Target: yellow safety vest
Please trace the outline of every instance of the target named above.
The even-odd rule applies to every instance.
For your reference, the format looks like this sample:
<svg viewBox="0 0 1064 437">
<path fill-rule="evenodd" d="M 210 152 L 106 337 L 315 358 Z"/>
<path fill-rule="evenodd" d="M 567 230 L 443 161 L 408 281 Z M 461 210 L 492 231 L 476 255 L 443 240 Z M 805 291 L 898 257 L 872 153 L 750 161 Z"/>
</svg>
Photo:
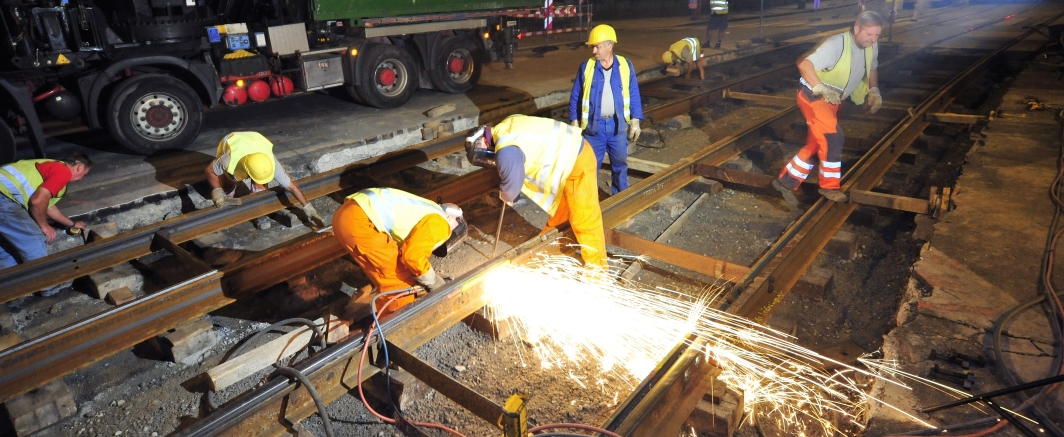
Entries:
<svg viewBox="0 0 1064 437">
<path fill-rule="evenodd" d="M 442 207 L 436 203 L 401 190 L 390 188 L 369 188 L 357 192 L 346 197 L 357 202 L 377 229 L 388 234 L 401 246 L 417 224 L 426 216 L 430 214 L 435 214 L 446 220 L 446 216 Z M 449 236 L 449 232 L 442 240 L 434 242 L 433 247 L 437 247 L 445 242 Z"/>
<path fill-rule="evenodd" d="M 723 15 L 728 14 L 729 10 L 729 2 L 726 0 L 710 0 L 711 10 L 713 14 Z"/>
<path fill-rule="evenodd" d="M 0 192 L 29 210 L 29 203 L 32 196 L 44 181 L 43 177 L 35 166 L 40 163 L 59 161 L 47 159 L 35 159 L 33 160 L 23 160 L 8 164 L 0 167 Z M 54 206 L 65 193 L 67 188 L 64 186 L 59 193 L 51 198 L 49 206 Z"/>
<path fill-rule="evenodd" d="M 843 45 L 843 51 L 837 63 L 829 69 L 817 71 L 818 78 L 823 82 L 844 91 L 847 87 L 851 68 L 852 50 L 853 41 L 852 36 L 848 31 L 842 34 L 844 38 Z M 862 50 L 865 56 L 865 73 L 862 80 L 851 94 L 850 97 L 853 102 L 857 104 L 863 104 L 866 96 L 869 90 L 868 80 L 871 69 L 874 54 L 877 43 L 876 45 Z"/>
<path fill-rule="evenodd" d="M 681 40 L 671 45 L 669 50 L 676 56 L 681 56 L 684 48 L 687 47 L 692 51 L 693 58 L 696 62 L 699 58 L 700 52 L 700 44 L 697 39 L 688 37 Z"/>
<path fill-rule="evenodd" d="M 580 125 L 581 129 L 586 129 L 589 121 L 590 111 L 591 86 L 596 63 L 598 62 L 593 57 L 586 62 L 583 74 L 584 81 L 581 104 L 581 121 Z M 631 104 L 630 93 L 631 69 L 626 58 L 620 55 L 616 55 L 615 61 L 619 69 L 622 90 L 623 108 L 623 114 L 627 123 L 631 123 L 630 102 Z M 611 72 L 603 72 L 606 74 Z"/>
<path fill-rule="evenodd" d="M 568 124 L 550 119 L 521 115 L 514 115 L 507 118 L 492 128 L 496 151 L 506 147 L 518 147 L 525 155 L 525 179 L 521 192 L 552 216 L 556 212 L 564 182 L 572 171 L 583 144 L 582 131 Z"/>
<path fill-rule="evenodd" d="M 241 180 L 249 178 L 242 166 L 239 166 L 240 161 L 247 155 L 255 153 L 264 153 L 272 159 L 275 159 L 272 150 L 273 144 L 261 134 L 256 132 L 233 132 L 226 136 L 219 142 L 216 154 L 217 158 L 228 152 L 231 156 L 226 171 L 236 179 Z"/>
</svg>

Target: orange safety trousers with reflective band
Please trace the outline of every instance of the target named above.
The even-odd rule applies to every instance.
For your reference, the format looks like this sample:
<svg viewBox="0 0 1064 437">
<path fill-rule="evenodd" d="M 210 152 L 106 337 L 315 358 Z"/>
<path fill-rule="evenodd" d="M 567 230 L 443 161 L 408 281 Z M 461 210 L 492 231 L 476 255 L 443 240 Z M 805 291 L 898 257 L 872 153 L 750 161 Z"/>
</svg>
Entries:
<svg viewBox="0 0 1064 437">
<path fill-rule="evenodd" d="M 581 252 L 585 265 L 607 267 L 605 242 L 601 210 L 598 201 L 597 172 L 597 161 L 590 145 L 585 140 L 572 171 L 563 183 L 560 202 L 555 214 L 548 219 L 544 232 L 568 221 L 581 247 Z"/>
<path fill-rule="evenodd" d="M 813 167 L 812 158 L 815 154 L 819 162 L 819 186 L 824 189 L 839 190 L 842 171 L 841 164 L 841 154 L 844 142 L 843 134 L 837 120 L 838 105 L 832 105 L 813 95 L 806 87 L 802 86 L 797 95 L 797 104 L 807 123 L 808 129 L 807 142 L 781 171 L 779 177 L 784 186 L 795 190 L 808 176 Z"/>
<path fill-rule="evenodd" d="M 388 234 L 377 229 L 361 206 L 353 200 L 348 199 L 333 216 L 333 233 L 340 243 L 350 254 L 379 292 L 385 292 L 412 287 L 417 284 L 416 277 L 427 272 L 430 267 L 428 256 L 434 248 L 437 234 L 442 233 L 449 234 L 451 228 L 445 218 L 435 215 L 428 215 L 417 224 L 401 248 Z M 414 301 L 414 295 L 397 299 L 382 315 L 386 315 Z M 387 303 L 390 297 L 382 297 L 377 300 L 377 305 L 382 306 Z"/>
</svg>

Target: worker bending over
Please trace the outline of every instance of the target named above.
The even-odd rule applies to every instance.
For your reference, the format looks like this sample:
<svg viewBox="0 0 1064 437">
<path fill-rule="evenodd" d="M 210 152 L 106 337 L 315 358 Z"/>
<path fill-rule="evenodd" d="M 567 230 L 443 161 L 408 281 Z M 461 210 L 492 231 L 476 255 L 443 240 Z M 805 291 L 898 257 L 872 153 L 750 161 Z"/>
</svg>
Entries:
<svg viewBox="0 0 1064 437">
<path fill-rule="evenodd" d="M 593 57 L 585 61 L 579 69 L 571 92 L 570 103 L 570 124 L 581 127 L 585 139 L 592 146 L 598 169 L 607 153 L 610 159 L 612 177 L 611 190 L 613 195 L 628 188 L 627 163 L 629 141 L 637 141 L 641 132 L 640 121 L 643 117 L 640 94 L 636 73 L 631 62 L 622 56 L 614 54 L 613 48 L 617 41 L 617 35 L 613 28 L 607 25 L 598 25 L 591 30 L 587 44 L 592 47 Z"/>
<path fill-rule="evenodd" d="M 860 14 L 851 30 L 827 38 L 810 54 L 797 62 L 801 77 L 797 98 L 797 104 L 808 125 L 807 143 L 781 171 L 779 177 L 771 183 L 791 205 L 797 205 L 797 201 L 792 193 L 808 176 L 814 165 L 812 161 L 814 153 L 819 161 L 819 193 L 830 201 L 847 202 L 849 197 L 840 191 L 842 170 L 841 155 L 844 143 L 843 131 L 838 123 L 837 114 L 841 102 L 848 97 L 856 104 L 865 104 L 871 114 L 882 106 L 882 97 L 878 88 L 877 62 L 878 50 L 877 40 L 884 24 L 883 18 L 876 12 L 868 11 Z"/>
<path fill-rule="evenodd" d="M 444 281 L 428 261 L 431 254 L 442 257 L 457 248 L 468 235 L 468 228 L 462 217 L 462 211 L 456 204 L 440 204 L 394 188 L 370 188 L 349 195 L 333 217 L 333 233 L 370 280 L 377 292 L 393 291 L 420 285 L 430 292 L 444 285 Z M 410 295 L 397 300 L 384 314 L 388 314 L 412 302 L 415 297 Z M 378 305 L 383 306 L 387 303 L 386 298 L 378 299 Z"/>
<path fill-rule="evenodd" d="M 233 132 L 226 136 L 219 142 L 215 158 L 208 166 L 205 171 L 208 183 L 212 189 L 211 197 L 215 206 L 221 208 L 227 204 L 227 199 L 233 198 L 236 192 L 237 183 L 242 181 L 252 193 L 264 191 L 271 181 L 291 192 L 300 203 L 308 220 L 322 222 L 320 215 L 279 163 L 273 152 L 273 144 L 262 135 L 256 132 Z M 261 217 L 254 222 L 259 229 L 269 229 L 269 223 L 266 217 Z"/>
<path fill-rule="evenodd" d="M 607 260 L 601 211 L 598 202 L 595 157 L 588 142 L 582 137 L 579 128 L 549 119 L 522 115 L 512 115 L 493 127 L 489 125 L 477 129 L 466 141 L 467 157 L 472 164 L 497 169 L 501 177 L 500 196 L 509 205 L 522 193 L 550 215 L 544 231 L 569 222 L 581 247 L 581 252 L 585 265 L 607 268 Z"/>
<path fill-rule="evenodd" d="M 86 156 L 78 153 L 60 160 L 40 159 L 18 161 L 0 167 L 0 219 L 0 270 L 47 256 L 47 244 L 56 239 L 56 231 L 48 222 L 48 218 L 64 227 L 81 229 L 85 226 L 83 222 L 71 220 L 55 205 L 65 193 L 68 183 L 81 180 L 89 171 L 94 163 Z"/>
<path fill-rule="evenodd" d="M 701 80 L 705 78 L 700 42 L 695 38 L 688 37 L 676 42 L 670 46 L 669 50 L 662 55 L 662 60 L 667 66 L 667 71 L 670 75 L 679 76 L 691 75 L 696 67 L 698 71 Z"/>
</svg>

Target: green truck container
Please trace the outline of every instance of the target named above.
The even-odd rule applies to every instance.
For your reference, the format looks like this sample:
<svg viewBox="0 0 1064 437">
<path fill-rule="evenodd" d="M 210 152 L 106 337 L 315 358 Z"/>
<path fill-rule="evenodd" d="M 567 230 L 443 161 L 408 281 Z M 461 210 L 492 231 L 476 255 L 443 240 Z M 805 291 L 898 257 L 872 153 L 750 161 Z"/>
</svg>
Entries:
<svg viewBox="0 0 1064 437">
<path fill-rule="evenodd" d="M 393 17 L 415 15 L 448 14 L 464 12 L 485 11 L 498 11 L 507 9 L 530 8 L 543 7 L 543 1 L 529 0 L 464 1 L 444 0 L 317 0 L 314 4 L 314 16 L 316 20 L 339 20 L 343 19 L 360 20 L 367 18 Z"/>
</svg>

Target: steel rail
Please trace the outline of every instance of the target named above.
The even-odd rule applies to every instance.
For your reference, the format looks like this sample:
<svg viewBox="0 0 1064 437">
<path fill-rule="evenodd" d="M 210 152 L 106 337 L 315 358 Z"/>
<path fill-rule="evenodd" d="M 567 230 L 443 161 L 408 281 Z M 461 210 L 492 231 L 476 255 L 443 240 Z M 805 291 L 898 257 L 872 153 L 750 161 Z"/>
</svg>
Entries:
<svg viewBox="0 0 1064 437">
<path fill-rule="evenodd" d="M 732 293 L 734 300 L 729 312 L 763 323 L 813 261 L 815 257 L 856 208 L 856 204 L 840 204 L 821 198 L 797 221 L 776 242 L 752 267 L 748 275 L 737 284 Z M 843 176 L 842 190 L 869 190 L 875 186 L 899 157 L 931 122 L 925 120 L 924 115 L 942 110 L 997 57 L 1036 32 L 1032 28 L 994 50 L 967 68 L 945 84 L 900 123 L 895 126 Z M 1045 21 L 1050 23 L 1064 16 L 1063 12 Z"/>
</svg>

